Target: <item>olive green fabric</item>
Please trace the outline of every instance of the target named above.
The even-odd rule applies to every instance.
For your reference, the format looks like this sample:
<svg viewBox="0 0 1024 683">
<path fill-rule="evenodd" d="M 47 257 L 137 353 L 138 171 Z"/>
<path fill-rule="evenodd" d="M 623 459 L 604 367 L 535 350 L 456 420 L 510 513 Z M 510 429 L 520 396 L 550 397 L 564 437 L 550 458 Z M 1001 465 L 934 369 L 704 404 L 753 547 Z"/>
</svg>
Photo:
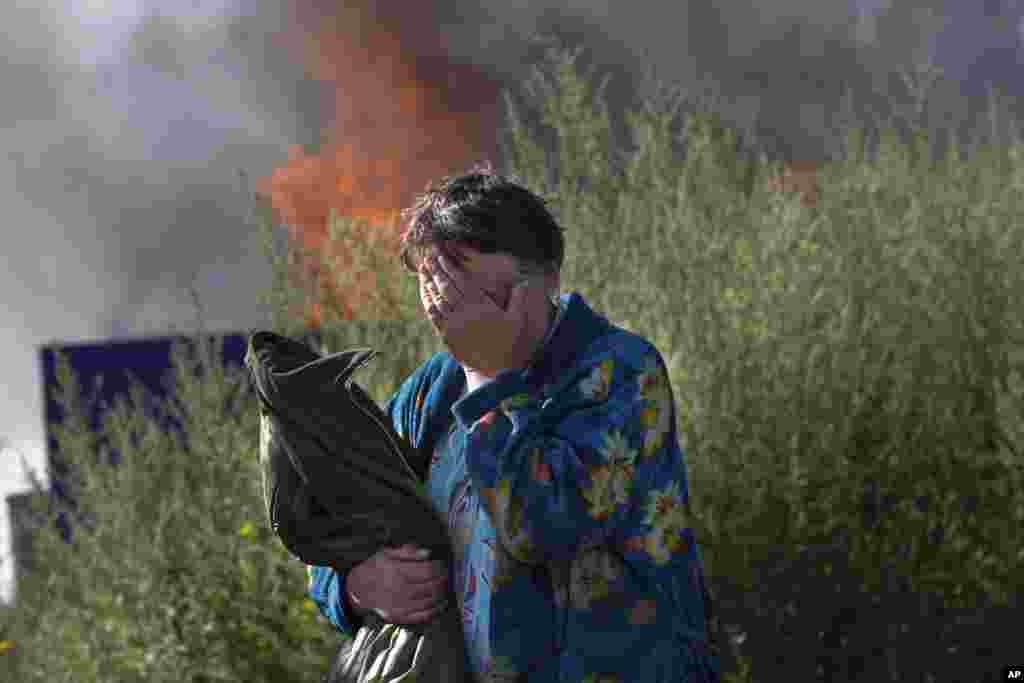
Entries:
<svg viewBox="0 0 1024 683">
<path fill-rule="evenodd" d="M 351 377 L 378 354 L 370 348 L 356 348 L 323 357 L 306 345 L 266 330 L 250 335 L 245 359 L 259 400 L 260 418 L 259 456 L 267 520 L 289 552 L 307 564 L 334 567 L 345 573 L 384 547 L 409 544 L 430 549 L 433 556 L 451 565 L 451 547 L 445 526 L 422 494 L 423 474 L 414 471 L 415 454 L 408 442 L 394 431 L 387 416 Z M 464 639 L 454 596 L 449 594 L 450 608 L 427 626 L 407 627 L 384 623 L 373 614 L 365 620 L 355 639 L 343 645 L 326 678 L 332 683 L 397 683 L 471 680 L 465 668 Z"/>
</svg>

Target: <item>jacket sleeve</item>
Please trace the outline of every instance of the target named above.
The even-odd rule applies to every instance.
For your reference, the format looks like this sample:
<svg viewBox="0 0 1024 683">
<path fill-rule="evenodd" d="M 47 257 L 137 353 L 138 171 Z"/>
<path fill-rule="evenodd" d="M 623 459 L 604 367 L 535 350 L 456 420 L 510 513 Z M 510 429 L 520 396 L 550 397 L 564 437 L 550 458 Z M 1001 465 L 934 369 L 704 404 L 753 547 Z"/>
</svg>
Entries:
<svg viewBox="0 0 1024 683">
<path fill-rule="evenodd" d="M 348 572 L 340 573 L 330 567 L 307 565 L 309 580 L 308 594 L 320 611 L 336 629 L 353 637 L 363 623 L 357 616 L 346 598 L 346 582 Z M 400 400 L 400 397 L 410 395 L 416 387 L 423 384 L 421 380 L 425 370 L 424 366 L 419 367 L 400 386 L 391 396 L 386 403 L 385 411 L 392 420 L 392 425 L 396 432 L 407 438 L 411 431 L 411 412 L 408 406 L 409 400 Z"/>
<path fill-rule="evenodd" d="M 431 388 L 431 383 L 436 379 L 443 361 L 440 353 L 434 355 L 410 374 L 386 402 L 384 411 L 390 419 L 395 432 L 413 446 L 411 455 L 418 460 L 410 463 L 414 470 L 421 473 L 427 473 L 431 455 L 416 447 L 416 430 L 421 420 L 425 419 L 424 412 L 424 405 L 427 394 Z"/>
<path fill-rule="evenodd" d="M 467 432 L 466 463 L 501 543 L 519 561 L 532 564 L 568 560 L 580 545 L 614 544 L 625 552 L 644 553 L 659 566 L 684 553 L 694 538 L 687 522 L 688 496 L 683 455 L 676 438 L 675 409 L 667 372 L 658 351 L 646 341 L 641 344 L 608 344 L 605 351 L 594 354 L 557 395 L 540 405 L 526 393 L 526 382 L 519 373 L 507 372 L 458 401 L 453 410 Z"/>
<path fill-rule="evenodd" d="M 362 620 L 357 617 L 345 597 L 345 581 L 348 573 L 340 574 L 330 567 L 307 565 L 307 573 L 309 577 L 308 594 L 321 612 L 337 630 L 353 637 L 362 624 Z"/>
</svg>

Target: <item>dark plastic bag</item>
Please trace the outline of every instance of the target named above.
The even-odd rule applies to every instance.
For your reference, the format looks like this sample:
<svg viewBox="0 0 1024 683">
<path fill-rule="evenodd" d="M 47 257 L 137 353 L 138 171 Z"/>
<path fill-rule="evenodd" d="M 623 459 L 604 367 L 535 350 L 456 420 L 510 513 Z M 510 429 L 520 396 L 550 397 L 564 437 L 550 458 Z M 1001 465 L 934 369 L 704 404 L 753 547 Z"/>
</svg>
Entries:
<svg viewBox="0 0 1024 683">
<path fill-rule="evenodd" d="M 443 558 L 451 567 L 452 553 L 446 527 L 424 496 L 422 477 L 411 464 L 418 461 L 412 446 L 392 429 L 389 418 L 353 380 L 351 375 L 378 354 L 370 348 L 357 348 L 322 357 L 303 343 L 264 330 L 250 336 L 245 361 L 253 379 L 260 406 L 260 461 L 267 520 L 289 552 L 307 564 L 331 566 L 345 572 L 385 547 L 409 544 L 430 549 L 433 558 Z M 325 678 L 330 683 L 390 683 L 472 681 L 465 667 L 465 644 L 458 609 L 450 608 L 427 625 L 411 627 L 388 624 L 374 615 L 367 617 L 355 638 L 342 646 Z M 458 604 L 449 594 L 449 605 Z"/>
</svg>

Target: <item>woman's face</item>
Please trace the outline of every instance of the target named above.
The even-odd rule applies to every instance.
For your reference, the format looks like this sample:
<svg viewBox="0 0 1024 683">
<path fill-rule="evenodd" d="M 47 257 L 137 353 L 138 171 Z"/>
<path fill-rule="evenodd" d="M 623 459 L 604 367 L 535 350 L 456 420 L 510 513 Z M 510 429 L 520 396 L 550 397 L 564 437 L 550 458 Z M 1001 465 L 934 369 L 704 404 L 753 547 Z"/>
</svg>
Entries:
<svg viewBox="0 0 1024 683">
<path fill-rule="evenodd" d="M 518 270 L 516 259 L 510 255 L 498 253 L 492 254 L 483 254 L 469 247 L 461 246 L 454 248 L 462 257 L 461 270 L 487 294 L 501 310 L 506 310 L 512 287 L 523 279 Z M 430 247 L 426 254 L 434 255 L 440 253 L 436 247 Z M 421 287 L 421 301 L 425 311 L 429 303 L 422 300 L 423 296 Z M 414 265 L 420 267 L 422 260 Z"/>
</svg>

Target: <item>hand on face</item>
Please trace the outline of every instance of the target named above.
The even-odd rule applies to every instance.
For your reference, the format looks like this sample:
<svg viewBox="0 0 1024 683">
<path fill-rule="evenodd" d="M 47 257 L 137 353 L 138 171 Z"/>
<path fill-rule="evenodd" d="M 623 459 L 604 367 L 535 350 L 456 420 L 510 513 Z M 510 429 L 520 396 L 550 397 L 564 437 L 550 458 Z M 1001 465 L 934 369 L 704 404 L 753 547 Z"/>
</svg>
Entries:
<svg viewBox="0 0 1024 683">
<path fill-rule="evenodd" d="M 512 287 L 504 310 L 468 273 L 457 268 L 441 254 L 426 258 L 419 274 L 421 301 L 433 327 L 443 339 L 450 352 L 464 367 L 486 377 L 494 377 L 499 371 L 524 367 L 533 353 L 539 322 L 542 335 L 546 327 L 546 319 L 537 321 L 536 303 L 538 294 L 543 299 L 543 284 L 539 278 L 531 278 Z M 542 316 L 547 313 L 542 306 Z"/>
</svg>

